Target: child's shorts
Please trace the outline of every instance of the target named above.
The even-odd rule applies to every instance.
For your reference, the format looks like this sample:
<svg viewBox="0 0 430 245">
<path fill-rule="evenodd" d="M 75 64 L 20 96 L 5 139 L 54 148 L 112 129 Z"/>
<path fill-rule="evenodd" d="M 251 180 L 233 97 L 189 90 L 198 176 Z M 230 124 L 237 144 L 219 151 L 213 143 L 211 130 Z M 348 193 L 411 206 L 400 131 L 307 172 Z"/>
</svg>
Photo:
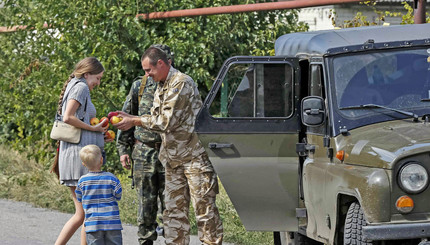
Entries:
<svg viewBox="0 0 430 245">
<path fill-rule="evenodd" d="M 121 245 L 123 244 L 122 239 L 122 235 L 121 230 L 111 230 L 107 231 L 99 231 L 86 233 L 86 237 L 87 245 Z"/>
</svg>

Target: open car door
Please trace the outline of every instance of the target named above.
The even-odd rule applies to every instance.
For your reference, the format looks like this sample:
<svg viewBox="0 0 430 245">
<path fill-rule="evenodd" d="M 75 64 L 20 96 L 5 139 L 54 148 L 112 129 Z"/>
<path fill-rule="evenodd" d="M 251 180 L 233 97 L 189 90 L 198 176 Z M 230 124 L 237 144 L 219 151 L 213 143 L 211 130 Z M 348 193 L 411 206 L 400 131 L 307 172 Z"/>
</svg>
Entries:
<svg viewBox="0 0 430 245">
<path fill-rule="evenodd" d="M 296 150 L 296 144 L 299 138 L 300 122 L 298 111 L 300 71 L 297 58 L 275 57 L 232 57 L 225 62 L 197 118 L 196 125 L 196 130 L 224 187 L 247 230 L 276 231 L 297 231 L 298 224 L 295 211 L 298 206 L 299 178 L 298 170 L 299 162 Z"/>
</svg>

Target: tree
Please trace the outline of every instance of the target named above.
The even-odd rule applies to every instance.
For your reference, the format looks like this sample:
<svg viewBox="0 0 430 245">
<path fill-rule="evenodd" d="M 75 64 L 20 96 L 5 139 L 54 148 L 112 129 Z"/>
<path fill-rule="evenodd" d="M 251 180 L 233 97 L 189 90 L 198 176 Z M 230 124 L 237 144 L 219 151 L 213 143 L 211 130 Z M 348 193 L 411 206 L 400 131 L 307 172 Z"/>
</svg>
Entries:
<svg viewBox="0 0 430 245">
<path fill-rule="evenodd" d="M 140 64 L 140 54 L 153 43 L 165 43 L 172 47 L 175 54 L 175 66 L 192 77 L 197 82 L 204 98 L 212 84 L 224 60 L 232 55 L 273 55 L 274 40 L 279 36 L 290 32 L 305 31 L 307 26 L 297 21 L 297 12 L 285 10 L 281 11 L 261 12 L 155 20 L 140 20 L 135 17 L 137 13 L 145 13 L 236 4 L 253 3 L 257 1 L 197 0 L 106 1 L 24 0 L 3 1 L 4 5 L 0 10 L 0 26 L 26 25 L 26 29 L 11 33 L 0 34 L 0 44 L 2 48 L 0 52 L 0 85 L 3 92 L 0 102 L 0 108 L 4 113 L 0 114 L 0 127 L 3 132 L 0 136 L 0 143 L 10 142 L 16 148 L 24 151 L 46 165 L 53 154 L 53 142 L 48 137 L 55 113 L 59 94 L 64 82 L 77 61 L 87 56 L 94 56 L 101 60 L 106 70 L 101 86 L 93 91 L 91 95 L 100 118 L 110 111 L 121 109 L 123 101 L 134 78 L 143 74 Z M 108 166 L 111 171 L 118 167 L 114 144 L 107 144 Z"/>
</svg>

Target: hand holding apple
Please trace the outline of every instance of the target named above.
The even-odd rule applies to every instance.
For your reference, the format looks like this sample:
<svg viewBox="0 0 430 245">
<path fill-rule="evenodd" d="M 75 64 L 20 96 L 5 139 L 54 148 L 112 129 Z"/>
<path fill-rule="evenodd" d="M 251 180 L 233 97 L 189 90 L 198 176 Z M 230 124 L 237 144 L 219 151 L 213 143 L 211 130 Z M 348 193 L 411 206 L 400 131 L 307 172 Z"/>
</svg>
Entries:
<svg viewBox="0 0 430 245">
<path fill-rule="evenodd" d="M 99 132 L 103 132 L 103 133 L 107 131 L 109 124 L 107 123 L 107 126 L 102 126 L 106 124 L 106 123 L 103 123 L 103 119 L 101 122 L 98 118 L 95 117 L 90 119 L 90 124 L 92 127 L 91 131 Z"/>
<path fill-rule="evenodd" d="M 112 116 L 110 119 L 111 124 L 113 124 L 113 125 L 122 121 L 123 117 L 119 116 Z"/>
<path fill-rule="evenodd" d="M 102 117 L 100 120 L 100 122 L 103 122 L 105 119 L 105 121 L 102 125 L 102 127 L 107 128 L 105 127 L 109 127 L 109 119 L 106 117 Z"/>
<path fill-rule="evenodd" d="M 115 111 L 119 114 L 115 117 L 122 118 L 119 122 L 113 123 L 112 124 L 119 129 L 125 131 L 135 126 L 141 126 L 141 123 L 140 118 L 141 117 L 128 114 L 122 111 Z M 111 119 L 111 121 L 114 117 L 114 116 Z"/>
</svg>

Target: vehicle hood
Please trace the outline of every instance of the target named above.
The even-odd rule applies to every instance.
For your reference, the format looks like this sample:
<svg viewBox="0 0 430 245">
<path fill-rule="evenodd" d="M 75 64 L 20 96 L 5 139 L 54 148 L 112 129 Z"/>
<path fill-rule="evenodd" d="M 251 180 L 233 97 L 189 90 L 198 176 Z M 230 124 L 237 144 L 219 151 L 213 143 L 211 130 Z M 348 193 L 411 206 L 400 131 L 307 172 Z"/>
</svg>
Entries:
<svg viewBox="0 0 430 245">
<path fill-rule="evenodd" d="M 350 130 L 347 135 L 340 135 L 335 138 L 336 146 L 337 151 L 344 150 L 346 154 L 344 163 L 349 164 L 391 169 L 398 160 L 408 156 L 424 152 L 430 152 L 430 123 L 414 122 L 411 120 L 397 120 L 370 125 Z"/>
</svg>

